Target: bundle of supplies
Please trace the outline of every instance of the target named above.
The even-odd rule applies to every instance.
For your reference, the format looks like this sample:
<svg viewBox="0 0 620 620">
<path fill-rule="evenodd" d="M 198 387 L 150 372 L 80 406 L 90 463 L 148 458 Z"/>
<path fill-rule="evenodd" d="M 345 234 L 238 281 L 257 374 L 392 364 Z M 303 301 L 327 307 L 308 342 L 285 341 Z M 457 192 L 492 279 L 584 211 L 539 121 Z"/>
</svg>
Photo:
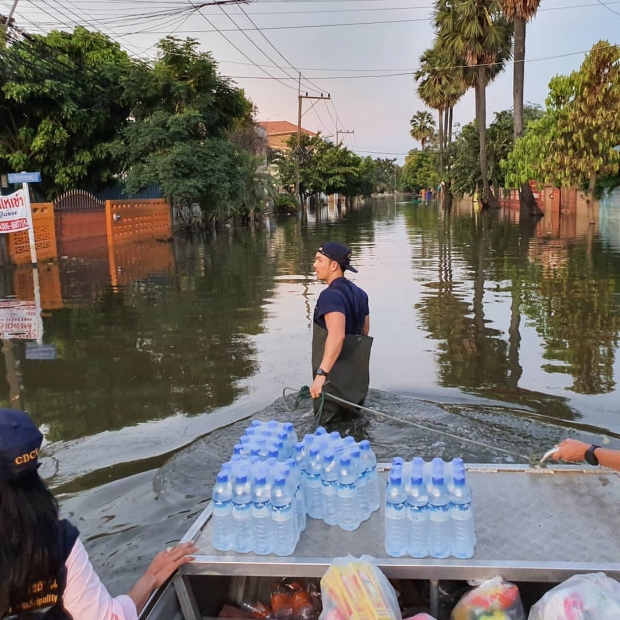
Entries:
<svg viewBox="0 0 620 620">
<path fill-rule="evenodd" d="M 575 575 L 546 593 L 544 597 L 531 608 L 529 620 L 617 620 L 620 616 L 620 583 L 602 573 Z"/>
<path fill-rule="evenodd" d="M 321 590 L 323 606 L 322 620 L 401 620 L 402 618 L 395 591 L 385 576 L 373 562 L 371 556 L 364 556 L 358 559 L 351 556 L 344 558 L 336 558 L 321 580 Z"/>
<path fill-rule="evenodd" d="M 453 611 L 451 616 L 452 620 L 481 620 L 493 618 L 495 620 L 525 620 L 525 614 L 517 586 L 511 583 L 506 582 L 500 577 L 496 577 L 481 584 L 463 596 Z"/>
</svg>

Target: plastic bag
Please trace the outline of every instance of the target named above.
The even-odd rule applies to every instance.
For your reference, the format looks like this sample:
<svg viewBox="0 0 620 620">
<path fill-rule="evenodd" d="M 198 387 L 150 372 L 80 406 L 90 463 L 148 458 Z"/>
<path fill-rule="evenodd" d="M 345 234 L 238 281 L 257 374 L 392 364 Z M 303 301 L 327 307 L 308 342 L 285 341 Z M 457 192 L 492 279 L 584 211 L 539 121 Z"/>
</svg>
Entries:
<svg viewBox="0 0 620 620">
<path fill-rule="evenodd" d="M 327 571 L 321 580 L 321 589 L 323 605 L 321 620 L 403 620 L 395 591 L 385 576 L 373 562 L 373 558 L 369 556 L 363 556 L 358 559 L 350 555 L 344 558 L 335 558 Z"/>
<path fill-rule="evenodd" d="M 463 596 L 452 613 L 452 620 L 480 620 L 491 617 L 495 620 L 525 620 L 525 614 L 517 586 L 504 580 L 500 577 L 496 577 L 484 582 Z"/>
<path fill-rule="evenodd" d="M 546 593 L 540 601 L 533 606 L 530 612 L 529 620 L 616 620 L 620 617 L 620 583 L 608 577 L 603 573 L 592 573 L 594 574 L 575 575 Z"/>
</svg>

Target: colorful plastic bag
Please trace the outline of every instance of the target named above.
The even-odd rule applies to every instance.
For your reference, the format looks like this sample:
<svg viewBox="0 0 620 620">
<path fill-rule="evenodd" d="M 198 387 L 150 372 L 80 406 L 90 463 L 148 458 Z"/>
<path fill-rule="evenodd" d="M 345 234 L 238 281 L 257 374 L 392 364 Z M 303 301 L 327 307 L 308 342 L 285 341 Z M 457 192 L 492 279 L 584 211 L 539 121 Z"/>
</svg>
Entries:
<svg viewBox="0 0 620 620">
<path fill-rule="evenodd" d="M 373 558 L 369 556 L 364 556 L 358 559 L 350 555 L 344 558 L 335 558 L 327 571 L 321 580 L 321 590 L 323 605 L 321 620 L 403 620 L 395 591 L 383 573 L 373 562 Z"/>
<path fill-rule="evenodd" d="M 533 606 L 530 612 L 529 620 L 618 620 L 620 616 L 620 583 L 608 577 L 603 573 L 592 573 L 594 574 L 575 575 L 546 593 L 540 601 Z"/>
<path fill-rule="evenodd" d="M 504 580 L 500 577 L 496 577 L 481 584 L 463 596 L 452 613 L 452 620 L 525 620 L 525 614 L 517 586 Z"/>
</svg>

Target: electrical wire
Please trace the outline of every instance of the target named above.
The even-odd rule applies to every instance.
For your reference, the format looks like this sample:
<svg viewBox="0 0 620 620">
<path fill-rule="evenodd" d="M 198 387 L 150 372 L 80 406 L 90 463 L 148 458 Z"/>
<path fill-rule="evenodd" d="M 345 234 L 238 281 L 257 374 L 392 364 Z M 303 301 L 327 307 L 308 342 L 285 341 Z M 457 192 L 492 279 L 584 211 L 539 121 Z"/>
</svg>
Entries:
<svg viewBox="0 0 620 620">
<path fill-rule="evenodd" d="M 297 73 L 299 73 L 298 69 L 292 65 L 288 59 L 279 51 L 271 41 L 255 23 L 243 8 L 241 5 L 238 5 L 241 10 L 246 17 L 252 25 L 256 27 L 261 35 L 275 52 L 288 64 L 290 68 Z M 315 86 L 310 81 L 304 80 L 302 75 L 302 82 L 305 81 L 312 87 L 307 89 L 313 91 Z M 321 89 L 317 87 L 316 93 L 322 94 Z"/>
<path fill-rule="evenodd" d="M 224 34 L 221 30 L 216 28 L 212 22 L 204 15 L 200 9 L 197 9 L 198 14 L 200 14 L 205 21 L 217 32 L 235 49 L 244 57 L 260 70 L 267 75 L 272 79 L 275 80 L 287 88 L 296 91 L 297 89 L 289 84 L 288 84 L 281 79 L 276 77 L 272 75 L 267 71 L 263 68 L 259 66 L 244 52 Z M 195 6 L 191 0 L 188 0 L 192 6 Z"/>
<path fill-rule="evenodd" d="M 601 0 L 597 0 L 598 4 L 599 4 L 608 10 L 617 15 L 620 16 L 620 12 L 618 12 L 614 10 L 609 6 Z"/>
</svg>

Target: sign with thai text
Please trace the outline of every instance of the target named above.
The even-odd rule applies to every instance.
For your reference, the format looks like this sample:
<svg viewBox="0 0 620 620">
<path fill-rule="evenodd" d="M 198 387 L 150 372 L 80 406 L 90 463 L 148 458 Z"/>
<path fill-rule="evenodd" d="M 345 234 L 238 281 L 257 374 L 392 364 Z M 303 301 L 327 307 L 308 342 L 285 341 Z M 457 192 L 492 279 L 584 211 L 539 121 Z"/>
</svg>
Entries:
<svg viewBox="0 0 620 620">
<path fill-rule="evenodd" d="M 29 228 L 26 210 L 26 202 L 24 198 L 24 190 L 20 190 L 7 196 L 0 196 L 0 234 L 5 233 L 17 232 L 25 230 Z"/>
<path fill-rule="evenodd" d="M 36 340 L 40 337 L 42 330 L 42 323 L 35 301 L 0 300 L 0 339 L 13 339 Z"/>
<path fill-rule="evenodd" d="M 40 172 L 24 172 L 20 173 L 8 173 L 8 182 L 13 184 L 22 183 L 37 183 L 41 182 L 41 176 Z"/>
</svg>

